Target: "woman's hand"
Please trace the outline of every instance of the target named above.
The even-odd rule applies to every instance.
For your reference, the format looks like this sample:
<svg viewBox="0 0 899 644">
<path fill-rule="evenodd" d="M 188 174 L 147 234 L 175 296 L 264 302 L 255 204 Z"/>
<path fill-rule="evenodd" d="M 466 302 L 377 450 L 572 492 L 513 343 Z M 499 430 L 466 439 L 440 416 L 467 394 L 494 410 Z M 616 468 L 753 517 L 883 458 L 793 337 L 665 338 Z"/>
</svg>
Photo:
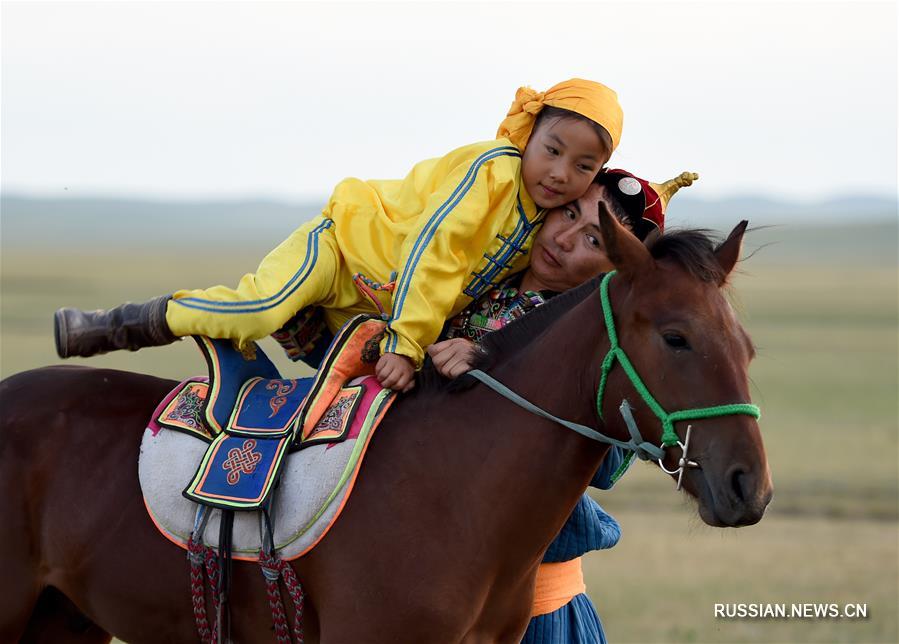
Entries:
<svg viewBox="0 0 899 644">
<path fill-rule="evenodd" d="M 465 373 L 471 369 L 474 360 L 476 348 L 472 341 L 462 338 L 456 338 L 432 344 L 426 350 L 431 357 L 436 368 L 441 375 L 448 378 L 455 378 Z"/>
<path fill-rule="evenodd" d="M 408 357 L 393 353 L 385 353 L 379 359 L 375 368 L 376 377 L 382 387 L 404 392 L 411 390 L 414 386 L 414 365 Z"/>
</svg>

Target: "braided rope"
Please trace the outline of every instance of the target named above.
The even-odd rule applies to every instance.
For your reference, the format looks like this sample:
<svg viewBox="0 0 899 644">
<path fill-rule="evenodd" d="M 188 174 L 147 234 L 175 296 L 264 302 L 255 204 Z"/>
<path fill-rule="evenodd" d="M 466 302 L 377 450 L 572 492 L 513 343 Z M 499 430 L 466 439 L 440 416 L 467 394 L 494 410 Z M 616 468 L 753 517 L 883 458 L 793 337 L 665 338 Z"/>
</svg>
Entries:
<svg viewBox="0 0 899 644">
<path fill-rule="evenodd" d="M 200 640 L 204 644 L 213 644 L 213 639 L 206 610 L 204 578 L 203 574 L 204 546 L 191 536 L 188 541 L 188 547 L 190 567 L 190 577 L 193 612 Z"/>
<path fill-rule="evenodd" d="M 304 632 L 302 623 L 304 607 L 304 596 L 302 587 L 289 563 L 280 559 L 274 554 L 268 554 L 260 552 L 259 561 L 265 581 L 272 615 L 275 632 L 279 644 L 291 644 L 291 635 L 288 629 L 289 624 L 285 613 L 279 586 L 279 578 L 283 577 L 286 588 L 294 606 L 295 614 L 293 629 L 293 638 L 297 644 L 304 644 Z"/>
<path fill-rule="evenodd" d="M 219 577 L 220 569 L 217 556 L 213 548 L 209 546 L 203 546 L 203 551 L 205 562 L 206 572 L 209 584 L 213 591 L 213 605 L 216 617 L 215 622 L 216 627 L 212 639 L 212 643 L 216 644 L 219 625 L 221 605 L 221 599 L 218 592 Z"/>
<path fill-rule="evenodd" d="M 272 615 L 273 624 L 276 638 L 279 644 L 291 644 L 291 639 L 286 616 L 284 609 L 278 582 L 281 574 L 280 561 L 275 557 L 260 550 L 259 562 L 265 581 L 268 599 Z"/>
<path fill-rule="evenodd" d="M 302 587 L 293 569 L 288 562 L 281 561 L 281 572 L 286 586 L 294 605 L 295 612 L 294 631 L 294 636 L 297 644 L 304 644 L 303 616 L 304 610 L 304 595 Z"/>
</svg>

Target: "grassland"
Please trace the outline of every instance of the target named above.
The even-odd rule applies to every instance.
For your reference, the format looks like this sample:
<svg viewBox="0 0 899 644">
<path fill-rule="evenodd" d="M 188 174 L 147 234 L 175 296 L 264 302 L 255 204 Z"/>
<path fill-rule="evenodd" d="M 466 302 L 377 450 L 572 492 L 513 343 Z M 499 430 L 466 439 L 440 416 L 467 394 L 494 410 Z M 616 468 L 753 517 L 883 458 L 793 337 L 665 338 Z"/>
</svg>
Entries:
<svg viewBox="0 0 899 644">
<path fill-rule="evenodd" d="M 587 557 L 587 589 L 598 605 L 612 642 L 896 642 L 899 564 L 899 444 L 897 438 L 897 281 L 894 225 L 829 229 L 813 234 L 787 230 L 763 231 L 754 240 L 756 247 L 773 238 L 782 243 L 747 260 L 736 280 L 734 299 L 760 352 L 751 370 L 755 400 L 763 409 L 762 426 L 775 485 L 775 499 L 761 524 L 736 531 L 713 530 L 699 523 L 693 508 L 654 467 L 638 463 L 616 488 L 596 498 L 621 521 L 624 535 L 617 548 Z M 57 306 L 103 307 L 171 291 L 180 286 L 233 283 L 263 255 L 261 247 L 230 251 L 225 258 L 188 253 L 106 252 L 60 254 L 56 251 L 4 248 L 2 260 L 2 314 L 0 318 L 0 372 L 4 376 L 29 368 L 57 362 L 52 346 L 51 315 Z M 714 618 L 713 605 L 720 602 L 789 603 L 868 603 L 867 620 L 747 620 Z M 203 371 L 203 364 L 191 342 L 155 350 L 98 357 L 84 362 L 178 378 Z M 264 345 L 286 373 L 296 372 L 270 342 Z"/>
</svg>

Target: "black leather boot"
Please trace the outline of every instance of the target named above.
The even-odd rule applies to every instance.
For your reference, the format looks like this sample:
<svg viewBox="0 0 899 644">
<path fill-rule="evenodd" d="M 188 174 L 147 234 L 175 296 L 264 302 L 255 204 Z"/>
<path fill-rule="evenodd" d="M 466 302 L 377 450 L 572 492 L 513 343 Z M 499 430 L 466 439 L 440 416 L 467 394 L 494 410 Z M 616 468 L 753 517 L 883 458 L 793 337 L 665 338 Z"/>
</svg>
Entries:
<svg viewBox="0 0 899 644">
<path fill-rule="evenodd" d="M 72 308 L 60 308 L 54 315 L 54 332 L 57 353 L 62 358 L 76 356 L 87 357 L 112 351 L 126 349 L 134 351 L 143 347 L 169 344 L 177 339 L 166 323 L 165 314 L 170 295 L 158 297 L 143 303 L 125 303 L 109 310 L 84 311 Z"/>
</svg>

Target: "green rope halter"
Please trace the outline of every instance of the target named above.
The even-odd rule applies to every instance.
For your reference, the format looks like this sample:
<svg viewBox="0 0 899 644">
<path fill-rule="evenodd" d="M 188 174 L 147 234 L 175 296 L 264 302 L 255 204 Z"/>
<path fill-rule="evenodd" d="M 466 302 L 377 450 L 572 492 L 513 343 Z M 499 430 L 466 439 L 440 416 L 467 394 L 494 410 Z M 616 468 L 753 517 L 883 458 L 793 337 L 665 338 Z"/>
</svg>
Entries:
<svg viewBox="0 0 899 644">
<path fill-rule="evenodd" d="M 602 419 L 602 402 L 609 373 L 617 359 L 642 399 L 662 422 L 662 446 L 669 447 L 679 445 L 679 439 L 674 429 L 674 423 L 683 420 L 707 418 L 738 414 L 748 415 L 758 419 L 761 411 L 756 405 L 746 403 L 730 404 L 678 411 L 671 413 L 666 412 L 650 393 L 637 373 L 625 352 L 619 345 L 607 286 L 617 271 L 612 271 L 603 278 L 600 287 L 603 313 L 611 346 L 602 363 L 600 383 L 597 390 L 596 405 L 598 416 Z M 621 403 L 621 412 L 631 436 L 627 442 L 611 438 L 591 428 L 556 417 L 523 398 L 488 374 L 480 370 L 473 370 L 468 373 L 514 403 L 531 412 L 555 422 L 592 439 L 631 450 L 631 454 L 613 475 L 611 480 L 616 481 L 628 466 L 635 455 L 644 460 L 651 458 L 662 459 L 665 454 L 662 449 L 643 440 L 630 412 L 630 407 L 626 400 Z"/>
<path fill-rule="evenodd" d="M 757 419 L 762 415 L 758 406 L 745 403 L 729 404 L 677 411 L 670 413 L 666 412 L 650 393 L 619 343 L 608 292 L 609 283 L 617 271 L 612 271 L 602 279 L 600 290 L 603 313 L 611 346 L 602 363 L 601 378 L 597 392 L 596 405 L 599 416 L 602 420 L 602 402 L 608 375 L 617 359 L 642 399 L 661 421 L 663 429 L 661 441 L 663 446 L 670 447 L 678 444 L 679 439 L 674 429 L 674 423 L 678 421 L 716 417 L 739 414 L 749 415 Z"/>
</svg>

